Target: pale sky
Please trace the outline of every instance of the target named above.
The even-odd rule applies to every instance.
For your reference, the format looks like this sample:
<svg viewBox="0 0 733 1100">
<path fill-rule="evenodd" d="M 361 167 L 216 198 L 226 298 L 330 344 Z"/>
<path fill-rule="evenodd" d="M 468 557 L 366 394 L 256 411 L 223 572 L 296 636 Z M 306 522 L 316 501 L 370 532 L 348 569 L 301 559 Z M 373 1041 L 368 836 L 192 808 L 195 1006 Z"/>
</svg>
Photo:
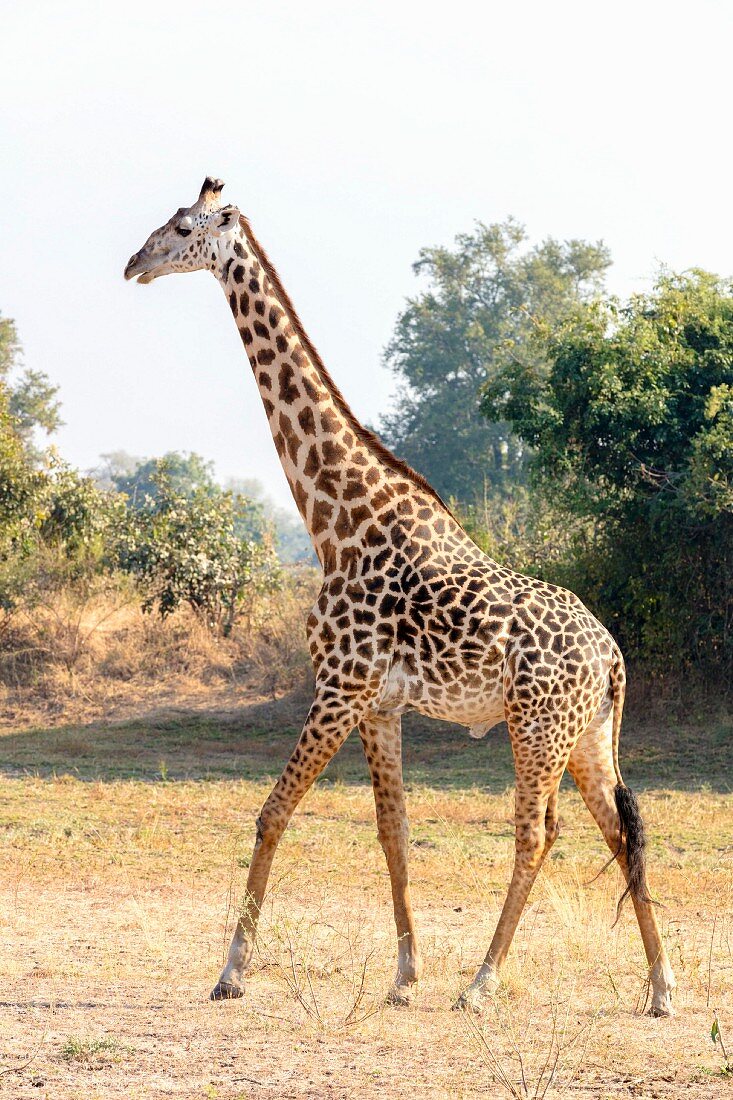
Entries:
<svg viewBox="0 0 733 1100">
<path fill-rule="evenodd" d="M 405 298 L 419 287 L 410 267 L 422 245 L 449 243 L 475 221 L 518 217 L 536 240 L 548 235 L 606 240 L 615 261 L 609 283 L 621 295 L 647 287 L 658 263 L 733 274 L 731 91 L 733 7 L 729 0 L 465 2 L 310 0 L 228 4 L 0 0 L 0 232 L 0 312 L 16 319 L 29 366 L 43 369 L 60 388 L 65 426 L 55 439 L 64 457 L 85 469 L 102 453 L 119 449 L 142 455 L 192 449 L 215 461 L 219 476 L 258 477 L 280 503 L 291 503 L 256 389 L 222 292 L 209 273 L 164 278 L 147 287 L 122 282 L 124 262 L 177 207 L 192 204 L 207 173 L 226 180 L 225 200 L 240 205 L 276 264 L 312 337 L 358 416 L 375 423 L 395 386 L 380 357 Z"/>
</svg>

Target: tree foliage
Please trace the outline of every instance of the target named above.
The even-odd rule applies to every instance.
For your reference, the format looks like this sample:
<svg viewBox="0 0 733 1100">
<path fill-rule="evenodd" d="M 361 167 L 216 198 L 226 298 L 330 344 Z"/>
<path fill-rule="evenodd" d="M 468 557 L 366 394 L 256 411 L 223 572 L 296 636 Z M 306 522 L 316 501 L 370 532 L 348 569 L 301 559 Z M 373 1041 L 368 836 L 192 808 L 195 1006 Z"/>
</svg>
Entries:
<svg viewBox="0 0 733 1100">
<path fill-rule="evenodd" d="M 52 384 L 45 373 L 38 370 L 21 368 L 22 350 L 14 322 L 0 315 L 0 384 L 4 387 L 6 411 L 14 420 L 13 429 L 28 453 L 36 459 L 41 458 L 34 446 L 33 439 L 35 431 L 40 428 L 44 433 L 52 433 L 61 425 L 60 404 L 57 397 L 58 387 Z"/>
<path fill-rule="evenodd" d="M 27 565 L 42 537 L 41 530 L 50 513 L 54 488 L 53 478 L 38 466 L 51 457 L 35 450 L 33 440 L 34 430 L 39 427 L 47 431 L 53 431 L 60 423 L 56 389 L 40 371 L 20 372 L 21 348 L 12 319 L 0 317 L 0 608 L 7 612 L 27 589 L 28 581 Z"/>
<path fill-rule="evenodd" d="M 534 327 L 543 320 L 556 325 L 574 304 L 598 292 L 611 259 L 605 246 L 576 240 L 564 242 L 549 239 L 528 249 L 524 228 L 512 220 L 490 225 L 478 223 L 473 233 L 458 235 L 454 248 L 423 248 L 413 270 L 428 279 L 428 288 L 410 300 L 398 318 L 395 331 L 385 355 L 387 365 L 398 375 L 400 386 L 395 409 L 381 420 L 381 433 L 396 453 L 425 475 L 442 495 L 473 505 L 488 493 L 504 493 L 524 479 L 527 460 L 527 446 L 501 422 L 489 423 L 479 412 L 480 389 L 493 378 L 505 355 L 516 348 L 539 350 L 531 338 Z"/>
<path fill-rule="evenodd" d="M 58 458 L 54 451 L 35 452 L 32 435 L 37 426 L 51 430 L 59 423 L 55 389 L 41 373 L 28 371 L 17 377 L 20 348 L 12 321 L 0 318 L 0 609 L 9 615 L 21 600 L 28 606 L 60 588 L 101 583 L 117 569 L 132 574 L 142 587 L 145 607 L 167 615 L 185 601 L 212 629 L 228 633 L 246 593 L 279 585 L 279 572 L 262 506 L 222 490 L 213 480 L 213 467 L 198 455 L 172 453 L 161 459 L 135 460 L 121 452 L 105 457 L 105 468 L 86 478 Z"/>
<path fill-rule="evenodd" d="M 159 495 L 159 474 L 164 471 L 167 484 L 183 495 L 212 494 L 218 498 L 222 489 L 215 479 L 213 464 L 194 452 L 168 452 L 160 458 L 137 458 L 122 450 L 101 455 L 102 463 L 91 473 L 99 486 L 125 494 L 131 507 L 144 507 L 147 498 L 157 499 Z M 284 563 L 315 560 L 309 538 L 298 516 L 273 504 L 257 479 L 228 479 L 226 488 L 235 498 L 239 497 L 247 501 L 247 507 L 238 509 L 235 519 L 236 532 L 242 539 L 259 542 L 273 538 L 280 558 Z"/>
<path fill-rule="evenodd" d="M 107 541 L 115 519 L 124 509 L 124 497 L 100 491 L 93 482 L 63 462 L 51 451 L 46 454 L 43 468 L 36 468 L 18 436 L 4 430 L 0 415 L 0 605 L 7 613 L 21 600 L 31 604 L 39 595 L 105 572 L 107 565 Z"/>
<path fill-rule="evenodd" d="M 259 539 L 261 530 L 269 528 L 273 535 L 279 559 L 285 564 L 309 563 L 317 566 L 317 559 L 308 534 L 299 515 L 275 504 L 265 491 L 260 481 L 254 477 L 245 479 L 229 479 L 226 484 L 226 488 L 235 495 L 245 497 L 250 503 L 248 514 L 249 530 L 245 534 L 252 538 Z"/>
<path fill-rule="evenodd" d="M 155 475 L 155 496 L 148 495 L 121 518 L 117 535 L 117 563 L 123 571 L 133 574 L 143 585 L 145 610 L 156 608 L 163 618 L 186 602 L 212 630 L 226 634 L 230 631 L 245 595 L 250 591 L 271 589 L 280 584 L 280 572 L 276 557 L 269 542 L 242 538 L 237 529 L 244 518 L 248 502 L 218 488 L 211 490 L 200 487 L 191 492 L 183 491 L 162 467 Z"/>
<path fill-rule="evenodd" d="M 22 438 L 18 430 L 17 420 L 10 411 L 10 397 L 6 386 L 0 379 L 0 540 L 6 540 L 15 532 L 17 525 L 28 514 L 38 483 L 38 475 L 29 462 Z"/>
<path fill-rule="evenodd" d="M 153 458 L 137 458 L 121 450 L 102 455 L 102 465 L 92 473 L 99 484 L 126 495 L 132 507 L 144 506 L 147 497 L 156 499 L 160 491 L 160 472 L 165 471 L 165 484 L 184 495 L 193 495 L 199 492 L 216 492 L 217 486 L 214 475 L 213 463 L 194 452 L 168 452 L 161 457 Z"/>
<path fill-rule="evenodd" d="M 510 357 L 485 388 L 483 411 L 494 420 L 505 420 L 532 449 L 536 483 L 571 515 L 592 523 L 593 539 L 575 547 L 574 568 L 578 589 L 616 630 L 630 655 L 664 664 L 672 662 L 733 671 L 733 285 L 698 270 L 682 275 L 662 274 L 652 294 L 635 296 L 625 308 L 613 300 L 584 306 L 557 332 L 544 325 L 534 337 L 545 366 L 538 372 L 536 355 Z"/>
</svg>

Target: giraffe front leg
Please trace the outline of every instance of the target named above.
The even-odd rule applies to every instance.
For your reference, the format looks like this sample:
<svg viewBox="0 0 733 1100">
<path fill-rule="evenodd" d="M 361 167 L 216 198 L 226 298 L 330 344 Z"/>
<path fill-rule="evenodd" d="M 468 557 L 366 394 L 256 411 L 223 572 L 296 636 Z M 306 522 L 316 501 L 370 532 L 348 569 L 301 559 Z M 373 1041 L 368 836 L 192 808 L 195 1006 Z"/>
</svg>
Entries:
<svg viewBox="0 0 733 1100">
<path fill-rule="evenodd" d="M 336 753 L 358 721 L 362 710 L 357 700 L 344 698 L 331 688 L 318 693 L 311 707 L 299 740 L 282 774 L 265 802 L 257 822 L 257 836 L 249 871 L 243 909 L 238 921 L 223 971 L 210 996 L 211 1000 L 226 1000 L 244 996 L 244 976 L 253 954 L 257 925 L 275 852 L 280 839 L 296 807 L 315 780 Z"/>
<path fill-rule="evenodd" d="M 390 877 L 398 945 L 397 974 L 387 996 L 388 1003 L 405 1006 L 412 1003 L 421 967 L 416 937 L 410 894 L 408 872 L 408 824 L 404 794 L 401 753 L 401 725 L 399 716 L 371 716 L 360 723 L 359 729 L 372 779 L 380 844 L 384 851 Z"/>
</svg>

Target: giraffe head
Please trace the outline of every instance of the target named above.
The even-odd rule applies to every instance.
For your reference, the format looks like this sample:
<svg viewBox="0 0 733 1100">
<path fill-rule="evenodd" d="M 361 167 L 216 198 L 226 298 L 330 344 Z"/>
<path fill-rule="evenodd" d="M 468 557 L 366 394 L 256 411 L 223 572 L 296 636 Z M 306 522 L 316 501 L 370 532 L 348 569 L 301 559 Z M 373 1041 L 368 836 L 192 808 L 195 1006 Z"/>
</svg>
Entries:
<svg viewBox="0 0 733 1100">
<path fill-rule="evenodd" d="M 223 181 L 206 177 L 197 200 L 190 208 L 180 208 L 166 223 L 151 234 L 141 249 L 130 258 L 124 273 L 126 280 L 137 276 L 140 283 L 147 284 L 160 276 L 174 272 L 185 272 L 211 268 L 219 240 L 236 229 L 240 211 L 233 205 L 223 206 L 221 200 Z"/>
</svg>

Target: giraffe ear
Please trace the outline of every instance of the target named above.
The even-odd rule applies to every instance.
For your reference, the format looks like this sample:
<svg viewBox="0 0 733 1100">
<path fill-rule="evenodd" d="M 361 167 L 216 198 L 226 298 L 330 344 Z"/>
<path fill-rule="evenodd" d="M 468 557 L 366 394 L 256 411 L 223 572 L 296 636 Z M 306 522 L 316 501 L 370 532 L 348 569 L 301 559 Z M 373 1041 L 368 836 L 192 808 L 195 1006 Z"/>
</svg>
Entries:
<svg viewBox="0 0 733 1100">
<path fill-rule="evenodd" d="M 213 235 L 219 237 L 229 233 L 237 228 L 240 215 L 240 210 L 235 206 L 229 205 L 213 213 L 209 222 L 209 227 Z"/>
</svg>

